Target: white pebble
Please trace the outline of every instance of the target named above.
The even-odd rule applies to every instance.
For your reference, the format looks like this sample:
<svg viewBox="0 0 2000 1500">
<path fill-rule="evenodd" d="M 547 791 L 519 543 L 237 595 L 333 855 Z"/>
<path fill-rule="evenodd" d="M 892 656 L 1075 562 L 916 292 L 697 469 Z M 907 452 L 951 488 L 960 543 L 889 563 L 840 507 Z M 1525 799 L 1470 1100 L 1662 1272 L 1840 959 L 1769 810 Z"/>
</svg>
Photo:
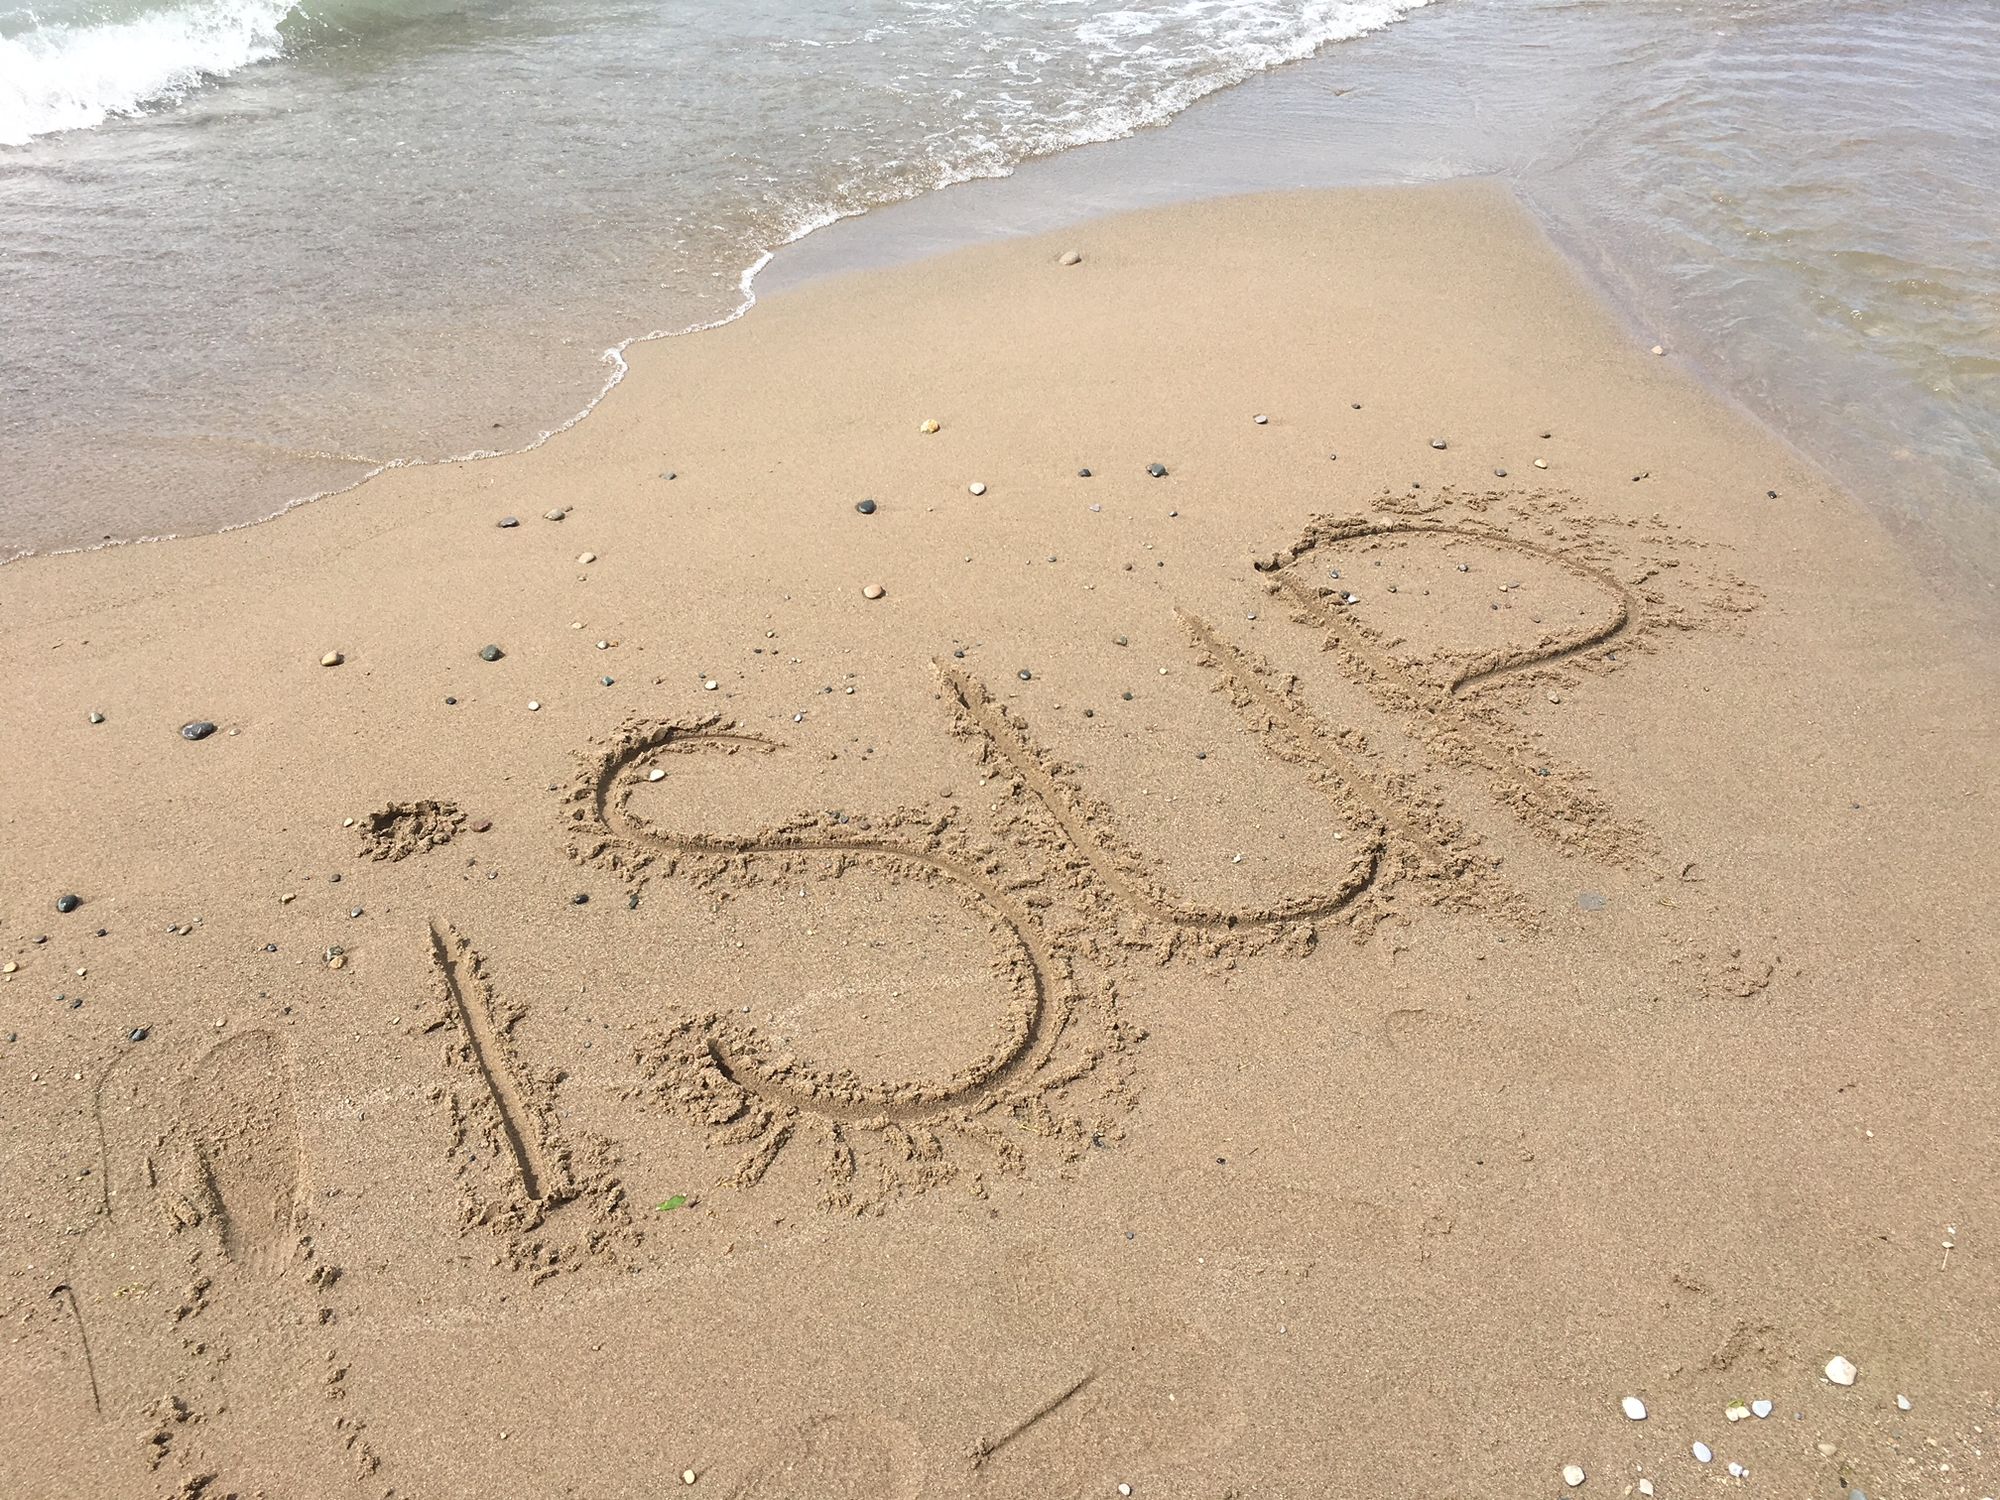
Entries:
<svg viewBox="0 0 2000 1500">
<path fill-rule="evenodd" d="M 1257 414 L 1253 419 L 1256 424 L 1260 425 L 1264 425 L 1268 423 L 1268 416 L 1264 414 Z"/>
<path fill-rule="evenodd" d="M 656 767 L 650 770 L 648 774 L 648 780 L 654 782 L 664 779 L 666 773 L 661 769 Z"/>
<path fill-rule="evenodd" d="M 862 590 L 863 597 L 871 601 L 881 599 L 884 595 L 884 588 L 878 583 L 868 583 Z"/>
<path fill-rule="evenodd" d="M 1663 346 L 1657 344 L 1651 347 L 1651 353 L 1656 356 L 1663 356 L 1666 352 Z"/>
<path fill-rule="evenodd" d="M 1709 1446 L 1698 1440 L 1691 1444 L 1691 1452 L 1693 1456 L 1699 1463 L 1706 1464 L 1712 1460 L 1713 1454 Z"/>
<path fill-rule="evenodd" d="M 337 651 L 329 651 L 320 658 L 320 664 L 324 667 L 332 667 L 341 665 L 344 659 L 342 654 Z"/>
<path fill-rule="evenodd" d="M 681 1477 L 684 1484 L 690 1486 L 696 1483 L 697 1477 L 696 1471 L 688 1469 L 683 1471 Z"/>
<path fill-rule="evenodd" d="M 1652 1482 L 1648 1478 L 1643 1478 L 1638 1481 L 1638 1492 L 1643 1496 L 1651 1497 L 1654 1493 Z"/>
<path fill-rule="evenodd" d="M 704 690 L 709 691 L 716 691 L 719 685 L 715 679 L 706 679 L 703 684 Z"/>
<path fill-rule="evenodd" d="M 1725 1410 L 1725 1418 L 1732 1424 L 1747 1419 L 1750 1415 L 1750 1409 L 1741 1401 L 1730 1403 Z"/>
<path fill-rule="evenodd" d="M 579 555 L 578 562 L 585 565 L 592 563 L 596 560 L 596 553 L 587 551 Z"/>
<path fill-rule="evenodd" d="M 1731 1461 L 1727 1466 L 1729 1474 L 1733 1477 L 1738 1478 L 1746 1477 L 1748 1472 L 1739 1462 Z"/>
<path fill-rule="evenodd" d="M 1569 1464 L 1562 1469 L 1562 1477 L 1565 1484 L 1571 1487 L 1576 1487 L 1581 1485 L 1585 1482 L 1586 1476 L 1585 1472 L 1579 1465 Z"/>
<path fill-rule="evenodd" d="M 1769 1417 L 1773 1409 L 1773 1403 L 1768 1399 L 1759 1398 L 1751 1403 L 1751 1410 L 1756 1417 L 1761 1420 Z"/>
<path fill-rule="evenodd" d="M 1117 1486 L 1117 1491 L 1120 1496 L 1129 1497 L 1132 1493 L 1132 1488 L 1130 1484 L 1121 1482 Z"/>
<path fill-rule="evenodd" d="M 974 481 L 968 487 L 970 493 L 975 496 L 983 495 L 986 491 L 986 485 L 982 482 Z"/>
<path fill-rule="evenodd" d="M 540 701 L 530 700 L 527 705 L 528 711 L 539 711 L 541 707 Z"/>
<path fill-rule="evenodd" d="M 1906 1395 L 1898 1394 L 1895 1399 L 1898 1409 L 1906 1412 L 1912 1410 L 1912 1403 Z"/>
<path fill-rule="evenodd" d="M 1858 1373 L 1857 1367 L 1845 1356 L 1837 1354 L 1828 1361 L 1824 1371 L 1826 1378 L 1834 1384 L 1845 1387 L 1851 1386 L 1855 1383 Z"/>
<path fill-rule="evenodd" d="M 1539 469 L 1547 469 L 1548 467 L 1546 460 L 1538 458 L 1533 461 L 1535 467 Z"/>
<path fill-rule="evenodd" d="M 1621 1399 L 1621 1409 L 1627 1418 L 1634 1421 L 1640 1421 L 1645 1419 L 1647 1415 L 1647 1410 L 1643 1401 L 1639 1397 L 1627 1395 Z"/>
</svg>

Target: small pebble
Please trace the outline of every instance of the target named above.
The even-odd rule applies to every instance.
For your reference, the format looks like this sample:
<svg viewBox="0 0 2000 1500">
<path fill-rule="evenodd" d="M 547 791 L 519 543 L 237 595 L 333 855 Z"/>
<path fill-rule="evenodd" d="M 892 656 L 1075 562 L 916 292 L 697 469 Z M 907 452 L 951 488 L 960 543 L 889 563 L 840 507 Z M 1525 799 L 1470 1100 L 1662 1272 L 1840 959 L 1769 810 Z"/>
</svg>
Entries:
<svg viewBox="0 0 2000 1500">
<path fill-rule="evenodd" d="M 879 583 L 869 583 L 862 588 L 863 597 L 870 600 L 878 600 L 884 596 L 885 590 Z"/>
<path fill-rule="evenodd" d="M 1092 471 L 1088 468 L 1082 468 L 1077 471 L 1078 477 L 1083 477 L 1085 478 L 1092 477 Z"/>
<path fill-rule="evenodd" d="M 192 721 L 181 726 L 180 733 L 183 738 L 190 741 L 200 741 L 215 733 L 216 725 L 208 721 Z"/>
<path fill-rule="evenodd" d="M 497 524 L 501 528 L 505 529 L 518 527 L 520 524 L 517 517 L 510 515 L 500 520 Z"/>
<path fill-rule="evenodd" d="M 101 712 L 93 711 L 88 715 L 90 724 L 100 724 L 105 722 L 105 717 Z"/>
<path fill-rule="evenodd" d="M 471 826 L 472 831 L 476 833 L 484 833 L 490 830 L 493 826 L 490 820 L 481 819 L 473 823 Z"/>
<path fill-rule="evenodd" d="M 718 690 L 719 685 L 717 681 L 713 679 L 704 680 L 703 687 L 705 691 L 714 691 Z"/>
<path fill-rule="evenodd" d="M 588 893 L 583 893 L 579 892 L 572 896 L 572 904 L 579 905 L 587 904 L 590 899 Z"/>
<path fill-rule="evenodd" d="M 149 1027 L 140 1026 L 131 1029 L 128 1035 L 131 1042 L 140 1042 L 146 1040 L 149 1034 Z"/>
<path fill-rule="evenodd" d="M 1586 1476 L 1585 1471 L 1579 1466 L 1574 1464 L 1564 1465 L 1561 1472 L 1564 1483 L 1568 1486 L 1573 1487 L 1581 1486 L 1585 1482 Z"/>
<path fill-rule="evenodd" d="M 66 914 L 77 910 L 82 903 L 79 897 L 73 894 L 64 894 L 57 899 L 56 906 L 57 912 Z"/>
<path fill-rule="evenodd" d="M 1733 1424 L 1749 1418 L 1750 1411 L 1747 1405 L 1739 1401 L 1729 1404 L 1725 1409 L 1725 1419 Z"/>
<path fill-rule="evenodd" d="M 552 508 L 544 513 L 546 519 L 550 521 L 560 521 L 564 519 L 566 512 L 559 508 Z"/>
<path fill-rule="evenodd" d="M 1824 1371 L 1826 1378 L 1834 1384 L 1844 1387 L 1852 1386 L 1855 1382 L 1858 1374 L 1857 1368 L 1846 1356 L 1836 1355 L 1827 1362 Z"/>
<path fill-rule="evenodd" d="M 1751 1410 L 1758 1419 L 1765 1419 L 1769 1417 L 1773 1409 L 1773 1403 L 1768 1399 L 1758 1399 L 1751 1402 Z"/>
<path fill-rule="evenodd" d="M 986 491 L 986 485 L 982 482 L 975 481 L 968 485 L 969 492 L 976 496 L 983 495 Z"/>
<path fill-rule="evenodd" d="M 1655 1493 L 1651 1479 L 1643 1478 L 1638 1481 L 1638 1494 L 1649 1497 Z"/>
<path fill-rule="evenodd" d="M 927 434 L 935 434 L 941 430 L 941 423 L 935 419 L 926 419 L 920 425 L 920 432 Z"/>
<path fill-rule="evenodd" d="M 320 658 L 320 666 L 325 667 L 334 667 L 342 664 L 344 660 L 342 653 L 335 651 L 329 651 Z"/>
<path fill-rule="evenodd" d="M 691 1486 L 696 1483 L 697 1477 L 696 1471 L 692 1469 L 687 1469 L 682 1471 L 681 1479 L 684 1485 Z"/>
<path fill-rule="evenodd" d="M 608 676 L 601 676 L 600 681 L 601 685 L 607 687 L 614 685 L 614 679 Z"/>
<path fill-rule="evenodd" d="M 479 658 L 487 662 L 494 662 L 500 660 L 505 654 L 497 644 L 489 644 L 480 648 L 478 654 Z"/>
<path fill-rule="evenodd" d="M 1503 468 L 1496 468 L 1493 472 L 1496 477 L 1507 477 L 1507 471 Z"/>
<path fill-rule="evenodd" d="M 1702 1442 L 1696 1441 L 1691 1444 L 1691 1452 L 1693 1456 L 1699 1463 L 1706 1464 L 1712 1460 L 1713 1454 L 1709 1446 Z"/>
<path fill-rule="evenodd" d="M 528 710 L 532 712 L 539 711 L 542 706 L 539 701 L 531 700 L 526 705 Z"/>
<path fill-rule="evenodd" d="M 1030 670 L 1026 669 L 1022 669 L 1017 672 L 1019 680 L 1026 681 L 1031 680 L 1032 675 Z"/>
<path fill-rule="evenodd" d="M 1900 1411 L 1909 1412 L 1912 1408 L 1912 1404 L 1910 1400 L 1906 1395 L 1898 1394 L 1895 1399 L 1896 1405 Z"/>
<path fill-rule="evenodd" d="M 664 779 L 666 774 L 663 769 L 655 767 L 648 772 L 648 780 L 654 782 Z"/>
<path fill-rule="evenodd" d="M 1446 440 L 1439 438 L 1435 438 L 1431 440 L 1430 445 L 1434 450 L 1443 450 L 1447 448 Z"/>
<path fill-rule="evenodd" d="M 1079 264 L 1082 260 L 1081 252 L 1073 248 L 1064 252 L 1059 259 L 1059 264 L 1066 267 Z"/>
<path fill-rule="evenodd" d="M 1657 344 L 1652 347 L 1650 352 L 1656 356 L 1663 356 L 1666 351 L 1662 345 Z"/>
<path fill-rule="evenodd" d="M 1634 1421 L 1640 1421 L 1645 1419 L 1647 1415 L 1647 1410 L 1643 1401 L 1639 1397 L 1627 1395 L 1621 1399 L 1621 1409 L 1627 1418 Z"/>
<path fill-rule="evenodd" d="M 582 565 L 587 565 L 596 561 L 596 554 L 591 551 L 584 551 L 577 559 L 578 563 Z"/>
<path fill-rule="evenodd" d="M 1268 422 L 1268 416 L 1264 414 L 1258 414 L 1254 416 L 1253 421 L 1258 425 L 1266 425 Z"/>
<path fill-rule="evenodd" d="M 856 504 L 855 508 L 860 514 L 867 515 L 873 514 L 877 508 L 876 502 L 871 498 L 864 498 Z"/>
<path fill-rule="evenodd" d="M 1533 461 L 1535 467 L 1541 469 L 1545 469 L 1549 466 L 1546 461 L 1540 458 L 1538 458 Z"/>
<path fill-rule="evenodd" d="M 1166 467 L 1158 463 L 1148 464 L 1147 473 L 1151 476 L 1155 478 L 1165 477 L 1167 473 Z"/>
</svg>

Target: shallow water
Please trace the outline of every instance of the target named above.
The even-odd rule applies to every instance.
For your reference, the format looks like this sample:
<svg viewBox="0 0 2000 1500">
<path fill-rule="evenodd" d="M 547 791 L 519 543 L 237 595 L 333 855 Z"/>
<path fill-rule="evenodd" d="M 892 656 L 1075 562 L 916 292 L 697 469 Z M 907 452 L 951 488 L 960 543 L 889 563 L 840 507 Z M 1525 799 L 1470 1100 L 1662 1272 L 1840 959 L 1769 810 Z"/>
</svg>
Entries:
<svg viewBox="0 0 2000 1500">
<path fill-rule="evenodd" d="M 461 11 L 349 0 L 341 10 L 280 13 L 272 56 L 129 116 L 0 147 L 0 368 L 11 473 L 0 503 L 0 553 L 229 524 L 346 482 L 387 460 L 518 446 L 576 414 L 603 385 L 608 346 L 729 316 L 764 251 L 833 217 L 1059 150 L 1006 181 L 959 186 L 813 236 L 781 255 L 759 285 L 1146 202 L 1266 187 L 1504 175 L 1625 310 L 1844 479 L 1902 531 L 1939 576 L 1989 592 L 2000 573 L 2000 502 L 1989 492 L 2000 428 L 2000 14 L 1953 0 L 1444 0 L 1423 10 L 1385 0 L 1289 7 L 1196 1 L 1155 6 L 835 0 L 765 9 L 518 3 Z M 0 41 L 0 140 L 22 60 Z M 36 27 L 0 12 L 0 38 L 53 34 L 48 11 Z M 1183 110 L 1168 128 L 1078 151 L 1071 144 L 1120 135 Z"/>
</svg>

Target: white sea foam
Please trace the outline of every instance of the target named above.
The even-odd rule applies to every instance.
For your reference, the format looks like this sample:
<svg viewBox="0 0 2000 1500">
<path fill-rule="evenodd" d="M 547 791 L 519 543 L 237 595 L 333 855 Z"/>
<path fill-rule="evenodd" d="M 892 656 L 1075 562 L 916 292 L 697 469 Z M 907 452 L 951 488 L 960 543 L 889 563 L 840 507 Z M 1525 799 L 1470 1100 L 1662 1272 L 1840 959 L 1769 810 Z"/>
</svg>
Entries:
<svg viewBox="0 0 2000 1500">
<path fill-rule="evenodd" d="M 112 116 L 136 114 L 148 105 L 178 99 L 203 83 L 280 55 L 284 45 L 278 25 L 293 9 L 292 0 L 205 0 L 92 24 L 46 24 L 0 40 L 0 145 L 21 145 L 35 136 L 98 125 Z"/>
</svg>

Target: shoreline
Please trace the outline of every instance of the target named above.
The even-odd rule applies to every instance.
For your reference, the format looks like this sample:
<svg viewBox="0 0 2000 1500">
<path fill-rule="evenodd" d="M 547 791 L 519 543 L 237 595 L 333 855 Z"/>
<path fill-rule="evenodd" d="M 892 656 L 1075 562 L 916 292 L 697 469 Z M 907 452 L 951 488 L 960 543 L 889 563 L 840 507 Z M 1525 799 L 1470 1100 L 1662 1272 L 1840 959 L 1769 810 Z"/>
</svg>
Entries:
<svg viewBox="0 0 2000 1500">
<path fill-rule="evenodd" d="M 0 1488 L 59 1496 L 240 1491 L 470 1498 L 570 1486 L 613 1500 L 679 1487 L 761 1500 L 1076 1494 L 1512 1493 L 1646 1477 L 1671 1496 L 1738 1465 L 1774 1492 L 1910 1484 L 1909 1454 L 1936 1455 L 1973 1497 L 1993 1493 L 1990 1227 L 2000 1207 L 1979 1122 L 1997 1110 L 1993 652 L 1961 631 L 1878 522 L 1741 412 L 1638 343 L 1497 182 L 1250 196 L 1152 209 L 786 289 L 707 337 L 648 343 L 594 416 L 528 453 L 398 471 L 271 525 L 16 569 L 0 649 L 18 709 L 0 732 L 14 859 L 1 869 L 0 1160 L 24 1187 L 0 1235 L 0 1300 L 25 1406 L 0 1432 Z"/>
</svg>

